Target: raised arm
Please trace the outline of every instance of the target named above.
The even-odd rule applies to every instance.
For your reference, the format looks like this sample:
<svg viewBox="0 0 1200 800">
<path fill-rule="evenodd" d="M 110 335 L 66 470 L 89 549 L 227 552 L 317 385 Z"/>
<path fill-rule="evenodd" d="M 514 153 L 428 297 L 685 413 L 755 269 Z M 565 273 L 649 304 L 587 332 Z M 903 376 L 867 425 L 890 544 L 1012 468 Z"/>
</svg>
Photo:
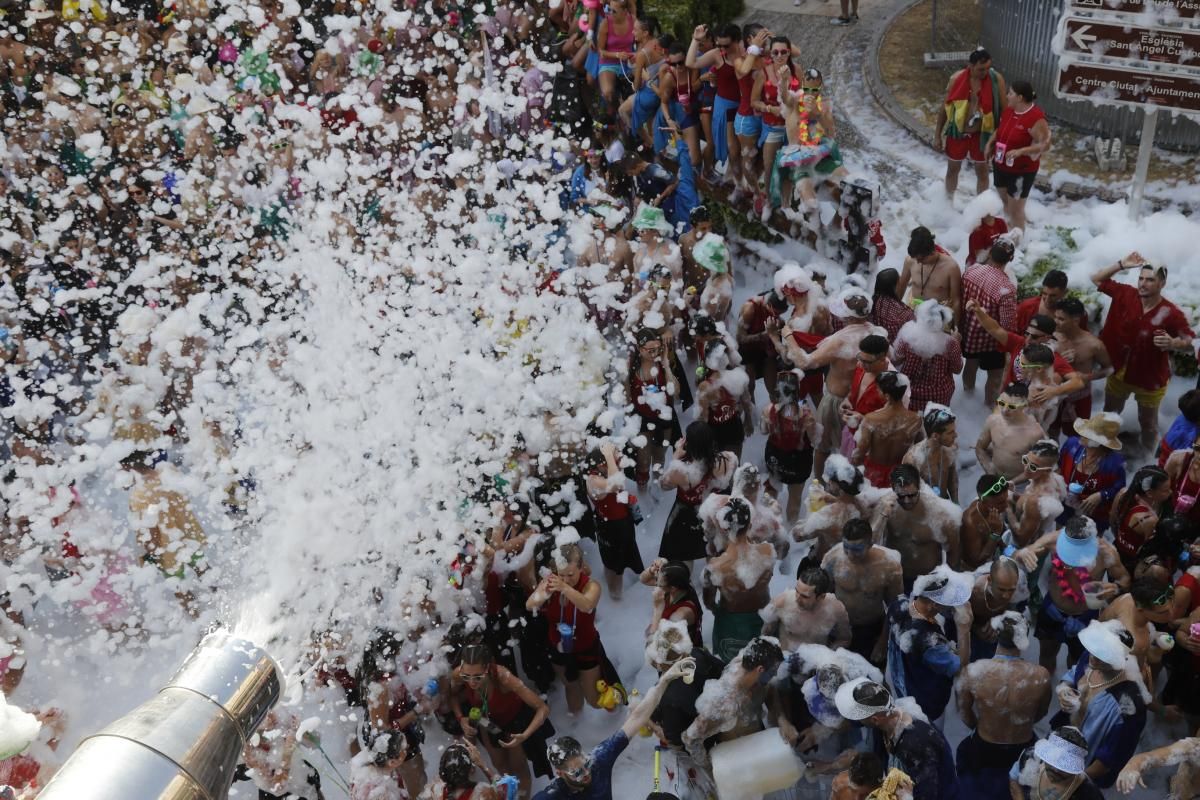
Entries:
<svg viewBox="0 0 1200 800">
<path fill-rule="evenodd" d="M 717 63 L 720 56 L 720 52 L 717 48 L 698 56 L 699 42 L 707 36 L 707 26 L 699 25 L 695 29 L 685 60 L 685 66 L 690 69 L 702 69 Z"/>
<path fill-rule="evenodd" d="M 993 337 L 1002 347 L 1007 346 L 1009 333 L 1004 328 L 998 321 L 994 319 L 981 307 L 973 300 L 967 302 L 966 310 L 974 314 L 977 320 L 987 333 Z"/>
<path fill-rule="evenodd" d="M 651 716 L 660 703 L 668 685 L 672 681 L 690 671 L 694 671 L 696 667 L 695 660 L 687 656 L 675 662 L 661 677 L 656 685 L 646 693 L 642 701 L 631 709 L 622 727 L 626 737 L 632 739 L 637 736 L 638 732 L 649 723 Z"/>
<path fill-rule="evenodd" d="M 1148 262 L 1137 252 L 1132 252 L 1116 263 L 1097 272 L 1092 275 L 1091 279 L 1094 285 L 1098 288 L 1106 281 L 1111 279 L 1120 272 L 1131 269 L 1139 268 Z"/>
</svg>

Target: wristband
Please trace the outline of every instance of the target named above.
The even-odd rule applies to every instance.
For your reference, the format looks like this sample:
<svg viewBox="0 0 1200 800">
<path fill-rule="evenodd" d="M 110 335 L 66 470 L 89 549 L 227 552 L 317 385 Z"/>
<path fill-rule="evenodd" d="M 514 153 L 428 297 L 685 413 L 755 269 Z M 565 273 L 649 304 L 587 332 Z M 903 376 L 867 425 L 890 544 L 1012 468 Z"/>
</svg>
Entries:
<svg viewBox="0 0 1200 800">
<path fill-rule="evenodd" d="M 748 54 L 756 57 L 761 56 L 762 52 L 761 46 L 754 45 L 750 45 L 747 49 Z"/>
</svg>

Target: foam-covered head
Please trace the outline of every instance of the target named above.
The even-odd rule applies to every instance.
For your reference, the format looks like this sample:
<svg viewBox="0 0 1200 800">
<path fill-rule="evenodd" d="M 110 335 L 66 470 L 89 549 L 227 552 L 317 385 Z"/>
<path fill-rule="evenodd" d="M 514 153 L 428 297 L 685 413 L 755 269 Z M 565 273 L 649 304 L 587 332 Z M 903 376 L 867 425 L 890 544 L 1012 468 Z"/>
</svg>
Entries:
<svg viewBox="0 0 1200 800">
<path fill-rule="evenodd" d="M 917 321 L 925 328 L 935 331 L 943 332 L 953 319 L 953 310 L 935 300 L 926 300 L 916 307 L 915 314 Z"/>
</svg>

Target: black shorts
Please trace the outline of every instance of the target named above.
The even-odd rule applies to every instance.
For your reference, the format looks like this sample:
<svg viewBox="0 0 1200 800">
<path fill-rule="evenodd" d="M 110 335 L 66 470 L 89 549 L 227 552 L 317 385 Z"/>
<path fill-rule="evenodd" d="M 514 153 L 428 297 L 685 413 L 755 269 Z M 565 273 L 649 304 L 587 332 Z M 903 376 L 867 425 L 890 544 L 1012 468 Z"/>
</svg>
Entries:
<svg viewBox="0 0 1200 800">
<path fill-rule="evenodd" d="M 739 452 L 745 438 L 745 432 L 742 414 L 738 413 L 728 421 L 721 423 L 709 423 L 718 451 L 728 451 Z"/>
<path fill-rule="evenodd" d="M 997 166 L 993 166 L 993 178 L 995 187 L 1003 190 L 1013 197 L 1028 198 L 1035 181 L 1037 173 L 1015 173 L 1004 170 Z"/>
<path fill-rule="evenodd" d="M 598 636 L 595 643 L 585 650 L 577 649 L 569 653 L 563 653 L 558 648 L 547 643 L 550 659 L 553 664 L 564 668 L 566 681 L 577 681 L 581 672 L 600 667 L 604 654 L 603 646 Z"/>
<path fill-rule="evenodd" d="M 973 359 L 978 361 L 979 368 L 987 371 L 991 371 L 1004 368 L 1006 361 L 1006 354 L 999 351 L 987 351 L 978 353 L 963 353 L 964 359 Z"/>
<path fill-rule="evenodd" d="M 812 448 L 799 448 L 792 450 L 782 450 L 774 446 L 768 441 L 765 448 L 765 462 L 770 476 L 778 478 L 783 484 L 794 485 L 803 484 L 811 476 L 813 465 L 814 454 Z"/>
</svg>

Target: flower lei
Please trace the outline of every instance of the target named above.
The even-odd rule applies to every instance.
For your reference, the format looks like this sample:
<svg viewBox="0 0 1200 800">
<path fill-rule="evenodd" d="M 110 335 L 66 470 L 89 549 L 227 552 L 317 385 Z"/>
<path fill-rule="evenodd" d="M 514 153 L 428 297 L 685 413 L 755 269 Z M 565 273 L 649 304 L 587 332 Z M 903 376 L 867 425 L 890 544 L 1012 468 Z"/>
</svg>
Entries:
<svg viewBox="0 0 1200 800">
<path fill-rule="evenodd" d="M 1060 560 L 1059 555 L 1054 555 L 1051 560 L 1054 576 L 1065 598 L 1077 603 L 1085 601 L 1082 594 L 1074 590 L 1066 576 L 1066 570 L 1074 569 L 1081 584 L 1090 580 L 1090 569 L 1083 567 L 1070 567 Z"/>
<path fill-rule="evenodd" d="M 819 144 L 823 138 L 823 134 L 812 140 L 809 135 L 809 113 L 802 101 L 798 110 L 799 121 L 798 126 L 798 139 L 801 144 L 813 146 Z M 818 97 L 818 110 L 820 110 L 820 105 L 821 101 Z"/>
</svg>

